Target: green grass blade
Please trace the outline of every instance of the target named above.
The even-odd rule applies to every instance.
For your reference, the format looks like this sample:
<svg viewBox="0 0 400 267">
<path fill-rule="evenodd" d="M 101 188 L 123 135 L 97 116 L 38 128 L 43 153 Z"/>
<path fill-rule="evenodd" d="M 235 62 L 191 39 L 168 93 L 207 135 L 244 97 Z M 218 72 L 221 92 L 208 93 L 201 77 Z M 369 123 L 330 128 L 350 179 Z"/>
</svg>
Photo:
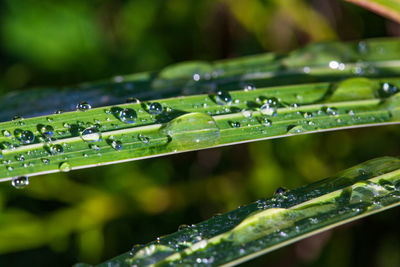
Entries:
<svg viewBox="0 0 400 267">
<path fill-rule="evenodd" d="M 398 0 L 345 0 L 361 6 L 381 15 L 389 18 L 398 22 L 400 22 L 400 1 Z"/>
<path fill-rule="evenodd" d="M 277 193 L 273 196 L 239 208 L 228 213 L 216 216 L 206 221 L 180 229 L 178 232 L 162 237 L 144 246 L 137 245 L 130 251 L 104 263 L 98 266 L 173 266 L 177 265 L 190 266 L 196 264 L 217 266 L 221 265 L 232 266 L 320 232 L 380 211 L 396 206 L 400 204 L 400 159 L 390 157 L 384 157 L 371 160 L 346 170 L 335 176 L 294 190 Z"/>
<path fill-rule="evenodd" d="M 260 88 L 270 86 L 335 81 L 354 76 L 381 77 L 395 77 L 400 75 L 400 39 L 372 39 L 359 42 L 342 43 L 336 42 L 313 44 L 284 55 L 270 53 L 233 59 L 210 62 L 199 61 L 175 64 L 167 67 L 159 72 L 151 72 L 122 76 L 117 76 L 111 79 L 82 84 L 76 87 L 35 89 L 13 92 L 0 99 L 0 121 L 7 121 L 17 114 L 24 117 L 30 117 L 51 114 L 57 110 L 72 111 L 77 102 L 84 100 L 89 101 L 95 107 L 119 104 L 131 97 L 135 97 L 144 101 L 186 95 L 193 95 L 205 93 L 211 93 L 217 90 L 235 90 L 242 89 L 250 84 Z M 27 100 L 35 104 L 27 106 Z"/>
<path fill-rule="evenodd" d="M 321 83 L 276 87 L 261 88 L 254 90 L 241 90 L 209 95 L 201 95 L 164 99 L 150 103 L 139 103 L 118 105 L 33 118 L 0 123 L 1 164 L 0 169 L 0 181 L 9 180 L 16 176 L 41 174 L 82 168 L 207 148 L 299 134 L 357 127 L 392 124 L 400 122 L 400 96 L 397 89 L 400 85 L 400 79 L 379 79 L 353 78 L 337 83 Z"/>
</svg>

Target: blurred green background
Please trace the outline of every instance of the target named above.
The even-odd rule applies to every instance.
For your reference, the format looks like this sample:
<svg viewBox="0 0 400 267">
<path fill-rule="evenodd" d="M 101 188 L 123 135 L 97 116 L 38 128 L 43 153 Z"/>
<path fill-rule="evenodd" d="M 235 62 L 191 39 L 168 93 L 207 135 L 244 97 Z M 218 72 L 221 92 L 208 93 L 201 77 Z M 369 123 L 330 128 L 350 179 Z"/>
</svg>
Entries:
<svg viewBox="0 0 400 267">
<path fill-rule="evenodd" d="M 128 250 L 135 244 L 149 242 L 159 236 L 176 231 L 180 224 L 191 224 L 270 195 L 280 186 L 294 188 L 331 175 L 338 171 L 374 157 L 389 155 L 400 156 L 400 127 L 390 126 L 300 136 L 188 153 L 164 157 L 32 178 L 28 187 L 22 190 L 13 189 L 9 184 L 0 184 L 0 266 L 70 266 L 76 262 L 98 263 Z M 400 25 L 353 5 L 339 1 L 264 0 L 177 0 L 85 1 L 79 0 L 57 1 L 10 0 L 0 2 L 0 94 L 36 86 L 61 86 L 123 74 L 160 69 L 175 62 L 191 60 L 213 60 L 266 52 L 286 52 L 312 42 L 332 40 L 349 40 L 400 35 Z M 293 266 L 400 266 L 400 209 L 396 208 L 300 242 L 244 264 L 250 266 L 278 265 Z"/>
</svg>

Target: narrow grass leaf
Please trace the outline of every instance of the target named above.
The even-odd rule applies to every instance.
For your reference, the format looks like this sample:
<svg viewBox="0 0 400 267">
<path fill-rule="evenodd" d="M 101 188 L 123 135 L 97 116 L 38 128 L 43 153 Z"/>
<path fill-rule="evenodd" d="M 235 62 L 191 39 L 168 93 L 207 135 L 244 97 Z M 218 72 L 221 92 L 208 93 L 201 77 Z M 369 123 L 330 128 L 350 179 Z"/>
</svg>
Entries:
<svg viewBox="0 0 400 267">
<path fill-rule="evenodd" d="M 346 170 L 333 177 L 294 190 L 286 191 L 278 190 L 273 196 L 239 208 L 225 214 L 219 215 L 198 224 L 180 227 L 179 231 L 159 238 L 155 241 L 145 245 L 137 245 L 130 251 L 106 262 L 97 266 L 191 266 L 196 264 L 204 266 L 233 266 L 294 242 L 340 225 L 396 206 L 400 204 L 400 159 L 391 157 L 385 157 L 371 160 Z"/>
<path fill-rule="evenodd" d="M 367 126 L 395 124 L 400 122 L 400 96 L 399 92 L 400 78 L 385 79 L 351 78 L 337 83 L 321 83 L 259 88 L 255 90 L 220 91 L 216 93 L 164 99 L 148 102 L 124 104 L 91 109 L 89 104 L 82 102 L 77 107 L 77 111 L 27 119 L 17 118 L 12 121 L 0 123 L 0 181 L 10 180 L 14 177 L 34 175 L 89 167 L 188 151 L 300 134 Z"/>
</svg>

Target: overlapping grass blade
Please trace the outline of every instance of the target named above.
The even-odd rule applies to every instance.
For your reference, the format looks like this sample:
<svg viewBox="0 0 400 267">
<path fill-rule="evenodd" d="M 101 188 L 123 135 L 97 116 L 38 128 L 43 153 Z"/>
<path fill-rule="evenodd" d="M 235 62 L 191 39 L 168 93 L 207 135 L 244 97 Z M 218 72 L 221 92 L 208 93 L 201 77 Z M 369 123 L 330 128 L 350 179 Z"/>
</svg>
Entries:
<svg viewBox="0 0 400 267">
<path fill-rule="evenodd" d="M 104 263 L 98 266 L 162 266 L 191 265 L 196 264 L 217 266 L 221 265 L 232 266 L 320 232 L 380 211 L 396 206 L 400 204 L 400 159 L 390 157 L 384 157 L 371 160 L 346 170 L 336 176 L 290 191 L 279 191 L 273 196 L 239 208 L 228 213 L 216 216 L 206 221 L 193 225 L 187 226 L 175 233 L 162 237 L 144 246 L 137 245 L 130 251 Z"/>
<path fill-rule="evenodd" d="M 297 134 L 348 128 L 399 123 L 400 97 L 398 90 L 400 79 L 380 79 L 352 78 L 338 83 L 321 83 L 274 87 L 259 88 L 255 90 L 224 91 L 210 95 L 201 95 L 164 99 L 158 101 L 126 104 L 65 113 L 0 123 L 1 134 L 0 138 L 1 154 L 0 177 L 2 181 L 24 175 L 35 175 L 52 172 L 69 170 L 200 149 L 286 136 Z"/>
<path fill-rule="evenodd" d="M 79 101 L 88 101 L 95 107 L 119 104 L 131 97 L 145 100 L 215 92 L 217 90 L 235 90 L 242 89 L 250 84 L 260 88 L 270 86 L 335 81 L 354 76 L 381 77 L 397 77 L 400 73 L 400 39 L 372 39 L 363 41 L 347 43 L 336 42 L 313 44 L 285 55 L 270 53 L 233 59 L 210 62 L 197 61 L 177 64 L 170 66 L 159 72 L 149 72 L 123 76 L 116 76 L 111 79 L 90 83 L 86 83 L 75 87 L 57 88 L 41 88 L 10 93 L 0 99 L 0 121 L 6 121 L 17 115 L 25 117 L 30 117 L 51 114 L 57 110 L 72 111 Z"/>
<path fill-rule="evenodd" d="M 398 0 L 345 0 L 361 6 L 381 15 L 389 18 L 394 20 L 398 22 L 400 22 L 400 1 Z"/>
</svg>

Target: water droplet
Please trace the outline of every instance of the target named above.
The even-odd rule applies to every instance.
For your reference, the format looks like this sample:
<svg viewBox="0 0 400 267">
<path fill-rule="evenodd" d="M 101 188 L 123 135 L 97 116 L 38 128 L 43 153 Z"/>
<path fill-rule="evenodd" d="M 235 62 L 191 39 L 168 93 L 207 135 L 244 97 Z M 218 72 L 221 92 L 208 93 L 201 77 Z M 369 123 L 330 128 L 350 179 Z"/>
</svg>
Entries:
<svg viewBox="0 0 400 267">
<path fill-rule="evenodd" d="M 169 136 L 171 140 L 170 145 L 174 147 L 178 147 L 183 150 L 214 145 L 218 141 L 220 137 L 220 132 L 218 127 L 216 123 L 212 117 L 207 115 L 203 113 L 190 113 L 178 117 L 169 122 L 163 126 L 160 130 L 161 134 Z"/>
<path fill-rule="evenodd" d="M 382 84 L 380 89 L 379 91 L 379 95 L 382 97 L 389 97 L 395 94 L 399 91 L 397 87 L 392 84 L 386 82 Z"/>
<path fill-rule="evenodd" d="M 297 126 L 292 125 L 288 127 L 288 133 L 297 134 L 297 133 L 301 133 L 306 131 L 301 125 L 297 125 Z"/>
<path fill-rule="evenodd" d="M 17 115 L 13 117 L 12 120 L 14 121 L 23 120 L 23 117 Z"/>
<path fill-rule="evenodd" d="M 7 130 L 3 130 L 2 132 L 3 136 L 7 137 L 11 137 L 11 132 L 10 132 Z"/>
<path fill-rule="evenodd" d="M 230 105 L 232 102 L 232 97 L 229 92 L 225 91 L 218 91 L 215 97 L 215 100 L 218 105 Z"/>
<path fill-rule="evenodd" d="M 59 170 L 62 172 L 69 172 L 71 169 L 71 167 L 69 163 L 67 162 L 61 162 L 59 165 Z"/>
<path fill-rule="evenodd" d="M 244 110 L 241 111 L 244 117 L 247 118 L 251 118 L 252 116 L 252 112 L 249 110 L 242 109 Z"/>
<path fill-rule="evenodd" d="M 142 142 L 146 144 L 149 143 L 149 137 L 147 137 L 141 134 L 139 134 L 138 137 L 138 139 Z"/>
<path fill-rule="evenodd" d="M 48 125 L 41 125 L 40 128 L 40 132 L 43 136 L 47 138 L 51 138 L 53 136 L 54 132 L 54 128 L 52 126 Z"/>
<path fill-rule="evenodd" d="M 11 166 L 8 166 L 6 167 L 8 171 L 13 171 L 15 169 Z"/>
<path fill-rule="evenodd" d="M 286 192 L 287 190 L 287 189 L 283 187 L 280 187 L 275 191 L 274 195 L 280 195 Z"/>
<path fill-rule="evenodd" d="M 27 176 L 19 176 L 21 177 L 17 177 L 13 178 L 11 183 L 13 187 L 17 189 L 21 189 L 27 186 L 28 184 L 29 186 L 29 180 Z"/>
<path fill-rule="evenodd" d="M 27 130 L 16 129 L 14 132 L 14 134 L 16 137 L 21 143 L 22 144 L 29 144 L 34 142 L 35 138 L 35 136 L 31 131 Z"/>
<path fill-rule="evenodd" d="M 276 116 L 277 114 L 277 106 L 272 105 L 270 104 L 267 103 L 263 104 L 260 108 L 260 112 L 265 115 L 268 116 Z"/>
<path fill-rule="evenodd" d="M 89 148 L 95 150 L 96 151 L 100 151 L 101 149 L 98 145 L 92 144 L 91 145 L 90 143 Z"/>
<path fill-rule="evenodd" d="M 136 98 L 132 97 L 131 97 L 127 99 L 126 98 L 126 103 L 139 104 L 140 102 L 140 100 Z"/>
<path fill-rule="evenodd" d="M 331 116 L 334 116 L 339 115 L 338 109 L 334 107 L 322 107 L 319 113 L 319 115 L 322 111 L 323 112 Z"/>
<path fill-rule="evenodd" d="M 60 154 L 64 152 L 64 150 L 63 146 L 62 146 L 59 144 L 54 144 L 56 145 L 52 145 L 50 148 L 50 150 L 51 154 L 56 155 L 56 154 Z"/>
<path fill-rule="evenodd" d="M 123 122 L 130 124 L 134 123 L 136 121 L 137 115 L 134 109 L 126 108 L 119 111 L 118 118 Z"/>
<path fill-rule="evenodd" d="M 234 121 L 235 122 L 232 121 L 228 123 L 230 124 L 230 126 L 234 128 L 238 128 L 242 126 L 241 125 L 240 122 Z"/>
<path fill-rule="evenodd" d="M 120 151 L 122 148 L 122 142 L 118 140 L 114 140 L 111 142 L 111 146 L 117 151 Z"/>
<path fill-rule="evenodd" d="M 261 117 L 260 119 L 259 117 L 259 121 L 263 126 L 267 127 L 270 127 L 272 125 L 272 121 L 266 117 Z"/>
<path fill-rule="evenodd" d="M 244 91 L 246 92 L 252 90 L 256 90 L 256 86 L 250 83 L 248 85 L 247 83 L 244 87 Z"/>
<path fill-rule="evenodd" d="M 24 161 L 25 160 L 25 156 L 23 154 L 19 154 L 21 155 L 18 155 L 15 157 L 17 161 Z"/>
<path fill-rule="evenodd" d="M 148 104 L 148 113 L 152 115 L 158 115 L 162 113 L 163 109 L 162 105 L 161 104 L 157 102 L 153 102 L 153 103 Z"/>
<path fill-rule="evenodd" d="M 101 141 L 101 134 L 100 130 L 96 127 L 89 127 L 85 129 L 80 133 L 82 139 L 86 142 L 94 142 Z"/>
<path fill-rule="evenodd" d="M 78 103 L 76 107 L 77 111 L 86 111 L 91 109 L 91 105 L 89 103 L 85 102 L 81 102 L 79 103 Z"/>
<path fill-rule="evenodd" d="M 46 158 L 42 158 L 44 159 L 41 159 L 44 164 L 49 164 L 50 162 L 50 160 Z"/>
</svg>

